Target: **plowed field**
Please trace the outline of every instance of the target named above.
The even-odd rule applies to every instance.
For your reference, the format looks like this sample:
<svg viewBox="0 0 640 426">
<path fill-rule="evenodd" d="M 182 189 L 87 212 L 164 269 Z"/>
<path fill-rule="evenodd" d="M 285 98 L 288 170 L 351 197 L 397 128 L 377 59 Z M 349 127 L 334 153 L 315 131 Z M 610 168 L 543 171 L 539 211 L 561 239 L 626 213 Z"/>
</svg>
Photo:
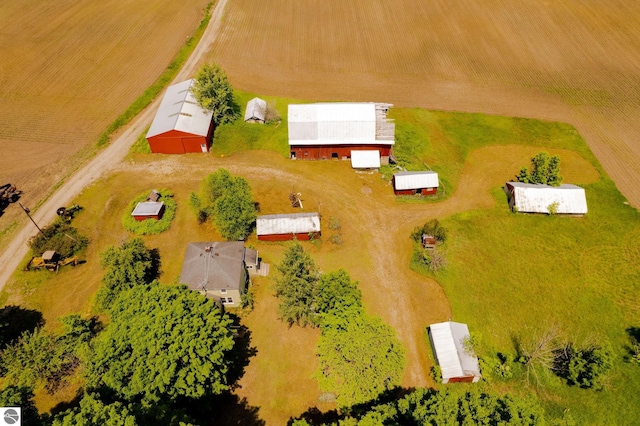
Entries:
<svg viewBox="0 0 640 426">
<path fill-rule="evenodd" d="M 328 0 L 255 2 L 251 0 L 235 0 L 228 3 L 222 30 L 209 56 L 225 69 L 236 87 L 258 93 L 314 100 L 345 100 L 388 101 L 400 106 L 419 106 L 434 109 L 468 111 L 559 120 L 575 125 L 632 205 L 640 207 L 640 121 L 636 119 L 640 114 L 640 2 L 618 0 L 603 2 L 518 0 L 514 1 L 450 0 L 425 1 L 397 0 L 392 2 L 359 0 L 345 2 Z"/>
</svg>

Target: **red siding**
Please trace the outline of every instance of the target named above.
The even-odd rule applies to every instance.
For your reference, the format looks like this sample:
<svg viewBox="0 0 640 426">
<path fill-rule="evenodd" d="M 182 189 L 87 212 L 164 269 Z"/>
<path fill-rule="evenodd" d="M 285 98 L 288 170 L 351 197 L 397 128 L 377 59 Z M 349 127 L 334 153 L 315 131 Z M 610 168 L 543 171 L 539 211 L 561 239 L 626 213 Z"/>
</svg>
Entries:
<svg viewBox="0 0 640 426">
<path fill-rule="evenodd" d="M 416 195 L 414 194 L 421 195 L 435 195 L 437 192 L 437 188 L 419 188 L 421 189 L 409 190 L 394 190 L 395 195 Z"/>
<path fill-rule="evenodd" d="M 298 234 L 282 234 L 262 235 L 258 236 L 258 240 L 265 241 L 285 241 L 294 239 L 301 240 L 310 240 L 310 233 L 300 233 Z M 320 237 L 320 232 L 315 232 L 317 233 L 313 233 L 315 239 Z"/>
<path fill-rule="evenodd" d="M 157 215 L 134 215 L 134 219 L 137 221 L 143 221 L 149 219 L 154 219 L 159 220 L 162 218 L 165 211 L 165 206 L 163 205 Z"/>
<path fill-rule="evenodd" d="M 336 158 L 340 159 L 345 158 L 351 158 L 351 150 L 379 150 L 381 157 L 387 157 L 390 155 L 391 145 L 305 145 L 296 145 L 294 146 L 290 146 L 290 157 L 298 159 L 307 159 L 311 160 Z"/>
<path fill-rule="evenodd" d="M 213 123 L 211 123 L 206 137 L 173 130 L 148 138 L 148 142 L 153 153 L 178 154 L 193 152 L 193 153 L 202 153 L 201 144 L 206 144 L 208 152 L 211 146 L 213 131 Z"/>
<path fill-rule="evenodd" d="M 474 376 L 469 376 L 465 377 L 456 377 L 450 378 L 448 379 L 448 383 L 461 383 L 466 382 L 470 383 L 473 382 Z"/>
</svg>

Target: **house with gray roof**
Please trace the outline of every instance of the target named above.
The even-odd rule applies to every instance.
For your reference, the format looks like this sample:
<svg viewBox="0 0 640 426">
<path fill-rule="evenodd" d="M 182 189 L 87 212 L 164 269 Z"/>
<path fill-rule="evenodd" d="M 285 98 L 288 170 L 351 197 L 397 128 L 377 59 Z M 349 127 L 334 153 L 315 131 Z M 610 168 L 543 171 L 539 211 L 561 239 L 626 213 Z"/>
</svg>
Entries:
<svg viewBox="0 0 640 426">
<path fill-rule="evenodd" d="M 249 277 L 247 270 L 247 261 L 254 270 L 259 259 L 257 252 L 251 249 L 245 248 L 242 242 L 191 242 L 187 246 L 184 258 L 180 282 L 187 285 L 191 290 L 198 291 L 225 306 L 234 307 L 240 306 L 242 294 L 246 293 Z"/>
</svg>

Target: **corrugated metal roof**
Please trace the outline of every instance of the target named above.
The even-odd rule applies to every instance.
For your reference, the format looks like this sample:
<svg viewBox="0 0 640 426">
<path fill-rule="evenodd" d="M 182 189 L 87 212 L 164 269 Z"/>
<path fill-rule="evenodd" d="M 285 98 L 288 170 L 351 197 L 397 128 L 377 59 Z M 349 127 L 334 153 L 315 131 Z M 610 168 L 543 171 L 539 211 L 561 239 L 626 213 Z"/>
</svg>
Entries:
<svg viewBox="0 0 640 426">
<path fill-rule="evenodd" d="M 147 202 L 139 202 L 131 214 L 133 216 L 153 216 L 159 214 L 160 210 L 164 204 L 163 202 L 154 202 L 151 201 Z"/>
<path fill-rule="evenodd" d="M 579 186 L 568 184 L 564 184 L 557 187 L 539 184 L 529 184 L 518 182 L 507 182 L 506 184 L 513 196 L 513 201 L 515 208 L 518 212 L 537 213 L 549 213 L 549 206 L 557 202 L 556 214 L 587 214 L 587 206 L 585 190 Z"/>
<path fill-rule="evenodd" d="M 244 265 L 244 255 L 245 249 L 242 242 L 193 242 L 188 244 L 184 258 L 180 281 L 194 290 L 239 289 L 244 285 L 245 272 Z"/>
<path fill-rule="evenodd" d="M 347 144 L 363 144 L 390 145 L 394 144 L 393 136 L 394 130 L 394 123 L 385 117 L 389 104 L 363 103 L 316 103 L 314 104 L 289 104 L 288 109 L 288 119 L 289 145 L 324 145 Z M 383 104 L 386 109 L 378 107 Z"/>
<path fill-rule="evenodd" d="M 443 380 L 457 377 L 480 376 L 479 364 L 477 358 L 466 353 L 464 347 L 464 339 L 470 335 L 466 324 L 449 321 L 430 325 L 430 332 L 438 363 L 441 368 L 442 376 Z"/>
<path fill-rule="evenodd" d="M 148 138 L 162 134 L 172 130 L 176 130 L 200 136 L 207 136 L 213 113 L 205 110 L 200 106 L 190 90 L 195 80 L 191 79 L 168 87 L 159 107 L 151 126 L 146 136 Z"/>
<path fill-rule="evenodd" d="M 258 120 L 265 121 L 265 116 L 267 105 L 266 101 L 256 97 L 250 100 L 247 104 L 244 119 L 245 121 L 250 120 Z"/>
<path fill-rule="evenodd" d="M 380 157 L 380 152 L 377 150 L 351 150 L 351 164 L 352 168 L 379 168 L 381 164 Z"/>
<path fill-rule="evenodd" d="M 394 174 L 394 184 L 396 190 L 408 190 L 424 188 L 436 188 L 439 186 L 438 173 L 431 171 L 410 171 L 408 172 L 399 172 Z"/>
<path fill-rule="evenodd" d="M 257 235 L 270 235 L 293 234 L 316 232 L 320 232 L 320 218 L 319 213 L 294 213 L 292 214 L 279 214 L 258 216 L 256 222 Z"/>
</svg>

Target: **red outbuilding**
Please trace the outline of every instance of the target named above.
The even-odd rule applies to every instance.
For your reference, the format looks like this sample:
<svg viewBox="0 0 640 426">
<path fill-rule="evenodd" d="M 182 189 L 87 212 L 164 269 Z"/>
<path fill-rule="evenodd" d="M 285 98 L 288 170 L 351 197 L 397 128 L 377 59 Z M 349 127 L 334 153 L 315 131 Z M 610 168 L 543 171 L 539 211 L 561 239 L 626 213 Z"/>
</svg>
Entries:
<svg viewBox="0 0 640 426">
<path fill-rule="evenodd" d="M 320 237 L 320 217 L 319 213 L 294 213 L 292 214 L 285 214 L 263 215 L 257 217 L 256 224 L 257 235 L 259 240 L 268 241 L 283 241 L 295 239 L 300 240 L 307 240 Z"/>
<path fill-rule="evenodd" d="M 295 159 L 350 159 L 352 151 L 364 150 L 369 151 L 375 150 L 379 152 L 381 164 L 388 164 L 392 147 L 394 143 L 395 125 L 393 121 L 387 118 L 387 111 L 393 105 L 382 103 L 317 103 L 313 104 L 290 104 L 288 110 L 288 123 L 290 158 Z"/>
<path fill-rule="evenodd" d="M 164 213 L 165 207 L 163 202 L 153 201 L 147 201 L 143 202 L 139 202 L 131 214 L 136 221 L 142 221 L 148 219 L 153 219 L 160 220 Z"/>
<path fill-rule="evenodd" d="M 211 145 L 213 134 L 212 112 L 204 110 L 198 103 L 190 90 L 195 80 L 191 79 L 171 86 L 167 90 L 162 100 L 159 108 L 146 136 L 152 152 L 157 153 L 178 154 L 196 152 L 208 152 Z"/>
<path fill-rule="evenodd" d="M 436 195 L 439 184 L 438 173 L 431 171 L 410 171 L 408 172 L 398 172 L 393 175 L 393 179 L 394 193 L 397 195 L 412 195 L 416 194 L 423 195 Z"/>
</svg>

